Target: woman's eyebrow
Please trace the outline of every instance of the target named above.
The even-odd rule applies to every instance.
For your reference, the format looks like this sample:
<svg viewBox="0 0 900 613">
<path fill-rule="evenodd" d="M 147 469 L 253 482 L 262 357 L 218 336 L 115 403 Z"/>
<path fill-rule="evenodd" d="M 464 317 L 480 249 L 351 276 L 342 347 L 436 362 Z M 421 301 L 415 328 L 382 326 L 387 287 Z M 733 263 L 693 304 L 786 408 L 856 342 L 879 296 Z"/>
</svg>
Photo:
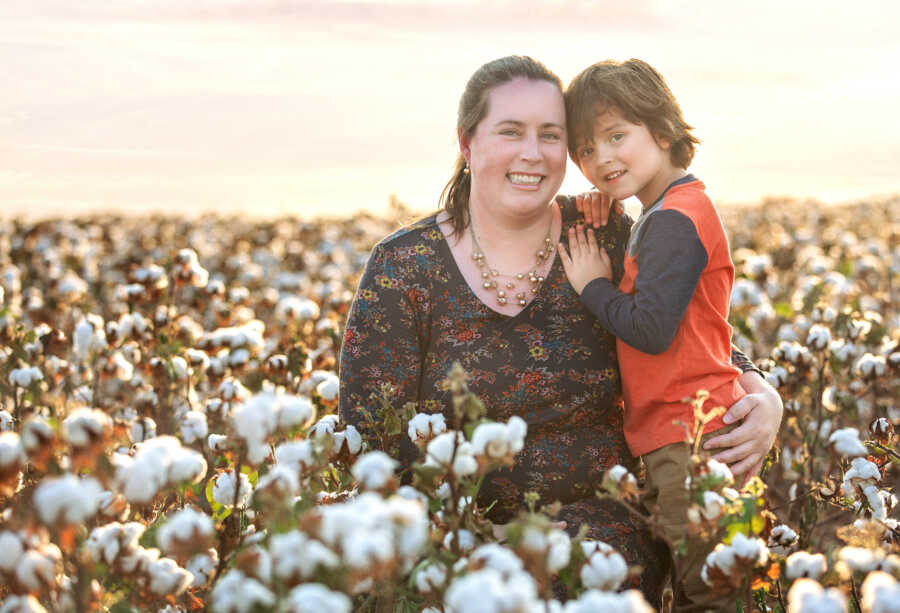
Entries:
<svg viewBox="0 0 900 613">
<path fill-rule="evenodd" d="M 495 125 L 498 126 L 505 124 L 512 124 L 516 126 L 524 126 L 526 123 L 518 120 L 508 119 L 498 121 Z M 540 125 L 541 128 L 553 127 L 558 128 L 564 130 L 566 126 L 553 122 L 546 122 Z"/>
</svg>

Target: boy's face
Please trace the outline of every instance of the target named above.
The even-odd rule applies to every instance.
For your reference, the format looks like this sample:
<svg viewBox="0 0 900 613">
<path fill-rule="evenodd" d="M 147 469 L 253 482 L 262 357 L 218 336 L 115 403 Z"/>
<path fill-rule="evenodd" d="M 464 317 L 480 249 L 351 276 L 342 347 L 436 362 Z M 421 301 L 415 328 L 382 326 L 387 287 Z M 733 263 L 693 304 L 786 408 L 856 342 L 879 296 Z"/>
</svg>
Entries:
<svg viewBox="0 0 900 613">
<path fill-rule="evenodd" d="M 669 184 L 684 174 L 683 170 L 673 165 L 670 158 L 668 141 L 656 139 L 645 125 L 630 122 L 616 109 L 610 109 L 594 118 L 593 134 L 576 148 L 576 162 L 583 173 L 597 189 L 619 200 L 636 195 L 645 208 L 655 202 Z"/>
</svg>

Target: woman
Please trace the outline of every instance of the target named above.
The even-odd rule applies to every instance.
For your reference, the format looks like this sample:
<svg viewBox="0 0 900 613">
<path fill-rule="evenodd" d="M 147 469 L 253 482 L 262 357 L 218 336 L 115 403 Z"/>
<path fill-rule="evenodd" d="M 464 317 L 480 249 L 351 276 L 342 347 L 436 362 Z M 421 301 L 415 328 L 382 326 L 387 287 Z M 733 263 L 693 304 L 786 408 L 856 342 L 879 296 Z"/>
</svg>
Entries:
<svg viewBox="0 0 900 613">
<path fill-rule="evenodd" d="M 348 319 L 342 351 L 340 409 L 343 419 L 365 429 L 364 411 L 374 415 L 372 398 L 386 381 L 396 387 L 395 407 L 413 401 L 421 412 L 443 412 L 449 405 L 448 393 L 440 385 L 452 363 L 459 361 L 469 375 L 469 388 L 485 402 L 491 419 L 505 421 L 517 414 L 529 423 L 526 444 L 513 467 L 486 477 L 479 499 L 497 502 L 490 512 L 494 523 L 505 523 L 521 509 L 523 493 L 536 490 L 544 503 L 559 500 L 564 504 L 558 517 L 574 533 L 582 523 L 589 527 L 588 538 L 603 540 L 620 550 L 629 562 L 646 568 L 636 585 L 657 606 L 666 571 L 665 554 L 644 527 L 617 504 L 594 496 L 605 470 L 616 464 L 634 467 L 624 441 L 614 338 L 602 329 L 581 306 L 554 253 L 562 229 L 575 222 L 572 206 L 561 216 L 552 201 L 564 177 L 566 161 L 566 127 L 561 82 L 540 63 L 525 57 L 507 57 L 485 64 L 471 78 L 459 104 L 458 125 L 460 154 L 455 172 L 442 197 L 440 212 L 402 229 L 381 241 L 373 250 Z M 751 393 L 731 410 L 737 419 L 753 408 L 745 423 L 717 441 L 730 447 L 723 456 L 743 470 L 759 462 L 771 443 L 780 418 L 780 400 L 756 372 L 745 372 L 740 381 Z M 631 221 L 614 214 L 598 237 L 621 273 L 623 252 Z M 408 440 L 400 451 L 404 457 L 415 457 Z"/>
</svg>

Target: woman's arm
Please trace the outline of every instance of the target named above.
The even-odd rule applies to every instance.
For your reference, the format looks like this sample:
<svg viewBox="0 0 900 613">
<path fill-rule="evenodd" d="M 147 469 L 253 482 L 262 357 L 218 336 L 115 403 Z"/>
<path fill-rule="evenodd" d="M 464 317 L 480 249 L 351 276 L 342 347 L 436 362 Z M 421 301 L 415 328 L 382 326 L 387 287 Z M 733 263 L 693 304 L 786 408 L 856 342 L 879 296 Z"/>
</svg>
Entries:
<svg viewBox="0 0 900 613">
<path fill-rule="evenodd" d="M 783 406 L 781 398 L 777 391 L 763 379 L 757 370 L 747 370 L 740 375 L 739 382 L 748 393 L 730 408 L 723 418 L 724 423 L 733 423 L 743 419 L 741 424 L 729 433 L 711 438 L 703 445 L 706 450 L 723 449 L 712 457 L 729 465 L 735 475 L 745 475 L 745 479 L 758 474 L 766 455 L 771 447 L 780 426 L 783 412 Z"/>
<path fill-rule="evenodd" d="M 340 377 L 339 410 L 342 420 L 355 426 L 372 446 L 379 446 L 369 421 L 379 422 L 378 410 L 381 406 L 382 387 L 386 384 L 392 386 L 391 405 L 398 413 L 405 403 L 416 400 L 419 383 L 422 346 L 417 314 L 409 297 L 404 264 L 393 259 L 387 247 L 379 245 L 372 252 L 361 280 L 348 316 L 341 353 L 339 373 Z M 400 438 L 400 454 L 414 450 L 404 433 Z M 397 458 L 397 449 L 383 449 Z"/>
</svg>

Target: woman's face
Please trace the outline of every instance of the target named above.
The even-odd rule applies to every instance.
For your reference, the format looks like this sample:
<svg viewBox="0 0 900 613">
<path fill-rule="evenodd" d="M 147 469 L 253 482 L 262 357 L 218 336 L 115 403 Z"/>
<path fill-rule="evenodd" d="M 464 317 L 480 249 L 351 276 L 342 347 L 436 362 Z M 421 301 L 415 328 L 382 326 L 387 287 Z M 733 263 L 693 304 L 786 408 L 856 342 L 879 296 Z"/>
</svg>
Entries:
<svg viewBox="0 0 900 613">
<path fill-rule="evenodd" d="M 567 152 L 564 100 L 559 89 L 549 81 L 519 78 L 493 88 L 489 93 L 487 113 L 477 126 L 472 136 L 460 135 L 461 154 L 469 161 L 471 177 L 470 204 L 484 211 L 516 216 L 527 215 L 542 211 L 557 192 L 564 178 Z"/>
</svg>

